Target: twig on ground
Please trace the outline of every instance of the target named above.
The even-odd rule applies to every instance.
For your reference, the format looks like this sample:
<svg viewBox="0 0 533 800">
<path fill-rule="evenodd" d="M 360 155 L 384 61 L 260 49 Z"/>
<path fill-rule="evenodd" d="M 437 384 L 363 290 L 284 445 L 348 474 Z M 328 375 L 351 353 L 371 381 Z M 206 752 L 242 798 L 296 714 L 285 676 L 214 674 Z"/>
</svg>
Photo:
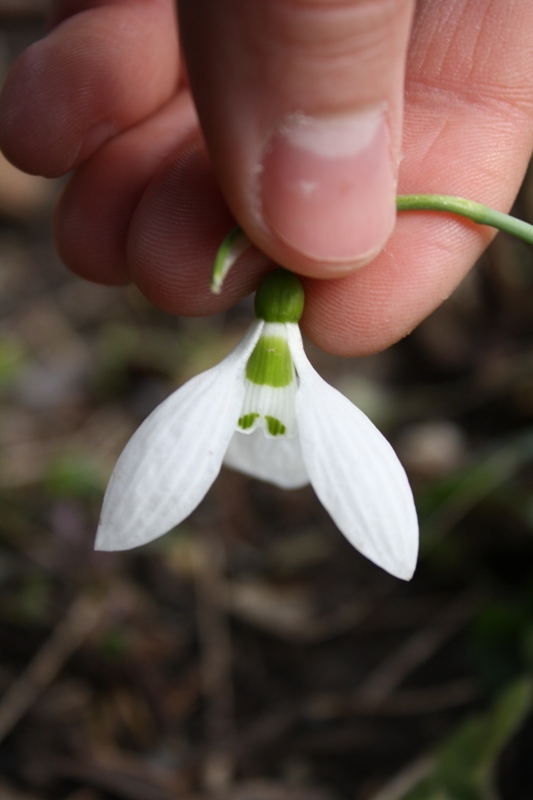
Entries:
<svg viewBox="0 0 533 800">
<path fill-rule="evenodd" d="M 85 592 L 76 598 L 54 630 L 20 676 L 15 679 L 0 701 L 0 742 L 5 738 L 32 706 L 43 692 L 55 679 L 68 659 L 83 643 L 103 617 L 111 602 L 111 596 L 106 592 L 103 596 L 95 597 L 93 592 Z"/>
<path fill-rule="evenodd" d="M 425 755 L 420 757 L 406 766 L 381 788 L 378 793 L 370 797 L 369 800 L 401 800 L 407 792 L 416 787 L 419 782 L 429 775 L 434 764 L 434 760 L 430 755 Z"/>
<path fill-rule="evenodd" d="M 304 715 L 316 719 L 328 719 L 362 714 L 375 716 L 394 717 L 424 715 L 442 711 L 469 703 L 479 696 L 479 688 L 473 680 L 465 678 L 427 687 L 396 691 L 377 705 L 370 706 L 367 700 L 354 695 L 324 693 L 312 696 L 304 705 Z"/>
<path fill-rule="evenodd" d="M 471 619 L 482 603 L 484 597 L 477 591 L 470 591 L 455 598 L 428 622 L 405 640 L 399 647 L 384 658 L 353 693 L 321 693 L 310 697 L 304 705 L 304 715 L 321 719 L 357 714 L 387 715 L 397 716 L 430 713 L 470 702 L 477 696 L 477 688 L 474 682 L 468 679 L 456 680 L 437 686 L 395 691 L 407 676 L 428 660 Z"/>
<path fill-rule="evenodd" d="M 208 750 L 204 763 L 204 783 L 207 791 L 218 792 L 228 788 L 232 781 L 234 766 L 234 755 L 232 751 L 235 737 L 234 724 L 232 670 L 232 646 L 228 620 L 225 609 L 227 605 L 225 595 L 226 585 L 224 576 L 225 562 L 225 550 L 220 536 L 204 531 L 201 563 L 197 575 L 197 610 L 198 626 L 201 648 L 201 670 L 205 703 L 206 739 L 208 743 Z"/>
<path fill-rule="evenodd" d="M 58 759 L 49 765 L 50 771 L 52 775 L 72 780 L 110 792 L 123 800 L 175 800 L 177 795 L 175 788 L 169 789 L 157 785 L 156 779 L 151 782 L 146 770 L 121 769 L 119 765 L 115 768 L 94 762 L 82 763 L 65 759 Z M 182 790 L 186 792 L 187 788 L 185 783 Z"/>
<path fill-rule="evenodd" d="M 430 658 L 471 619 L 484 600 L 479 591 L 470 590 L 454 599 L 426 625 L 417 631 L 384 659 L 359 686 L 354 695 L 354 700 L 368 708 L 377 707 L 386 700 L 408 675 Z"/>
</svg>

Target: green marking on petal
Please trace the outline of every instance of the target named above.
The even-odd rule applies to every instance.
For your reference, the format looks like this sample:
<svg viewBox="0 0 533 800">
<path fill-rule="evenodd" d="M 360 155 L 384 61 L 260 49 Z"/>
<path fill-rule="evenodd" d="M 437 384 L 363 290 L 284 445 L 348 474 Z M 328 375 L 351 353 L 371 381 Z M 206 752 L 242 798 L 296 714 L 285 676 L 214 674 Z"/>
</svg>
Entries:
<svg viewBox="0 0 533 800">
<path fill-rule="evenodd" d="M 257 413 L 248 413 L 248 414 L 241 416 L 238 421 L 238 426 L 244 430 L 246 430 L 252 427 L 255 421 L 260 415 Z"/>
<path fill-rule="evenodd" d="M 268 428 L 268 432 L 273 436 L 284 435 L 286 431 L 286 426 L 279 420 L 274 417 L 266 415 L 265 418 Z"/>
<path fill-rule="evenodd" d="M 291 354 L 286 340 L 278 336 L 264 336 L 259 339 L 246 366 L 246 377 L 250 382 L 260 385 L 266 385 L 276 388 L 280 388 L 288 385 L 294 380 L 294 371 Z"/>
</svg>

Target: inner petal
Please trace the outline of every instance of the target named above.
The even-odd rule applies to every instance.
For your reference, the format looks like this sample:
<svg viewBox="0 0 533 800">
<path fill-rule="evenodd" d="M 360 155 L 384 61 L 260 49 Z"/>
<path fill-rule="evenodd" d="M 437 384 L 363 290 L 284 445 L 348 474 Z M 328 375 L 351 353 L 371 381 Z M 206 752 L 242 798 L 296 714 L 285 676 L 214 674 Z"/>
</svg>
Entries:
<svg viewBox="0 0 533 800">
<path fill-rule="evenodd" d="M 289 385 L 279 388 L 253 383 L 246 378 L 245 383 L 245 394 L 241 412 L 238 422 L 238 429 L 244 433 L 250 433 L 259 427 L 263 430 L 264 435 L 270 438 L 291 437 L 297 435 L 297 430 L 295 410 L 295 395 L 297 387 L 295 376 Z"/>
<path fill-rule="evenodd" d="M 242 407 L 236 430 L 246 433 L 250 433 L 261 427 L 266 438 L 292 437 L 297 434 L 295 407 L 295 396 L 297 388 L 297 379 L 287 339 L 287 324 L 275 323 L 266 323 L 246 366 L 245 391 Z"/>
<path fill-rule="evenodd" d="M 262 430 L 258 429 L 250 435 L 245 435 L 238 430 L 234 433 L 224 459 L 224 465 L 257 479 L 265 481 L 284 489 L 295 489 L 310 483 L 302 456 L 299 436 L 288 438 L 283 436 L 275 438 L 265 436 Z"/>
</svg>

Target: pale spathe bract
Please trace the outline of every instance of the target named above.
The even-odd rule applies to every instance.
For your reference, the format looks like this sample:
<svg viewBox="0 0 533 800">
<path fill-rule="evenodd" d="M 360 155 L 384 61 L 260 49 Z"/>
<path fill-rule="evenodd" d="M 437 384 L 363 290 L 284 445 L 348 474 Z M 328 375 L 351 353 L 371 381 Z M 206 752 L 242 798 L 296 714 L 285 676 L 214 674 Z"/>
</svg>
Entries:
<svg viewBox="0 0 533 800">
<path fill-rule="evenodd" d="M 106 491 L 95 547 L 101 550 L 125 550 L 150 542 L 184 521 L 199 504 L 215 480 L 223 464 L 288 490 L 310 484 L 337 526 L 353 546 L 373 562 L 398 578 L 409 579 L 415 568 L 418 549 L 418 522 L 413 498 L 406 474 L 391 446 L 374 425 L 357 407 L 320 377 L 306 357 L 297 321 L 302 309 L 286 313 L 286 297 L 282 302 L 283 313 L 267 304 L 266 313 L 260 298 L 256 305 L 259 317 L 239 344 L 221 363 L 189 381 L 155 409 L 133 436 L 120 456 Z"/>
</svg>

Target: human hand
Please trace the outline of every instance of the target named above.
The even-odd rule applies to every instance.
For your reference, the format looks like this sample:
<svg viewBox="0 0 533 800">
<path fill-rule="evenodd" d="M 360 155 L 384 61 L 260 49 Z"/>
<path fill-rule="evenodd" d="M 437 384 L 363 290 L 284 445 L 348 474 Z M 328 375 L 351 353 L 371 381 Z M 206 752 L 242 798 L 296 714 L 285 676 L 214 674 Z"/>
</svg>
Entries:
<svg viewBox="0 0 533 800">
<path fill-rule="evenodd" d="M 263 255 L 244 256 L 233 269 L 220 296 L 210 295 L 209 279 L 214 253 L 235 218 L 264 254 L 306 277 L 306 309 L 301 326 L 316 344 L 335 353 L 359 355 L 386 347 L 409 331 L 451 293 L 490 239 L 490 232 L 454 218 L 428 214 L 400 215 L 393 232 L 396 179 L 399 193 L 432 192 L 461 195 L 507 211 L 521 183 L 533 146 L 533 4 L 515 0 L 496 3 L 485 0 L 421 0 L 413 12 L 414 0 L 185 0 L 177 3 L 187 66 L 209 153 L 200 135 L 179 48 L 172 1 L 116 0 L 60 0 L 51 34 L 27 50 L 13 67 L 0 100 L 0 142 L 9 159 L 26 171 L 54 177 L 75 169 L 55 215 L 57 248 L 68 266 L 83 277 L 113 285 L 133 280 L 155 304 L 180 315 L 208 314 L 225 309 L 254 288 L 268 265 Z M 321 153 L 335 152 L 336 158 L 310 158 L 298 143 Z"/>
</svg>

